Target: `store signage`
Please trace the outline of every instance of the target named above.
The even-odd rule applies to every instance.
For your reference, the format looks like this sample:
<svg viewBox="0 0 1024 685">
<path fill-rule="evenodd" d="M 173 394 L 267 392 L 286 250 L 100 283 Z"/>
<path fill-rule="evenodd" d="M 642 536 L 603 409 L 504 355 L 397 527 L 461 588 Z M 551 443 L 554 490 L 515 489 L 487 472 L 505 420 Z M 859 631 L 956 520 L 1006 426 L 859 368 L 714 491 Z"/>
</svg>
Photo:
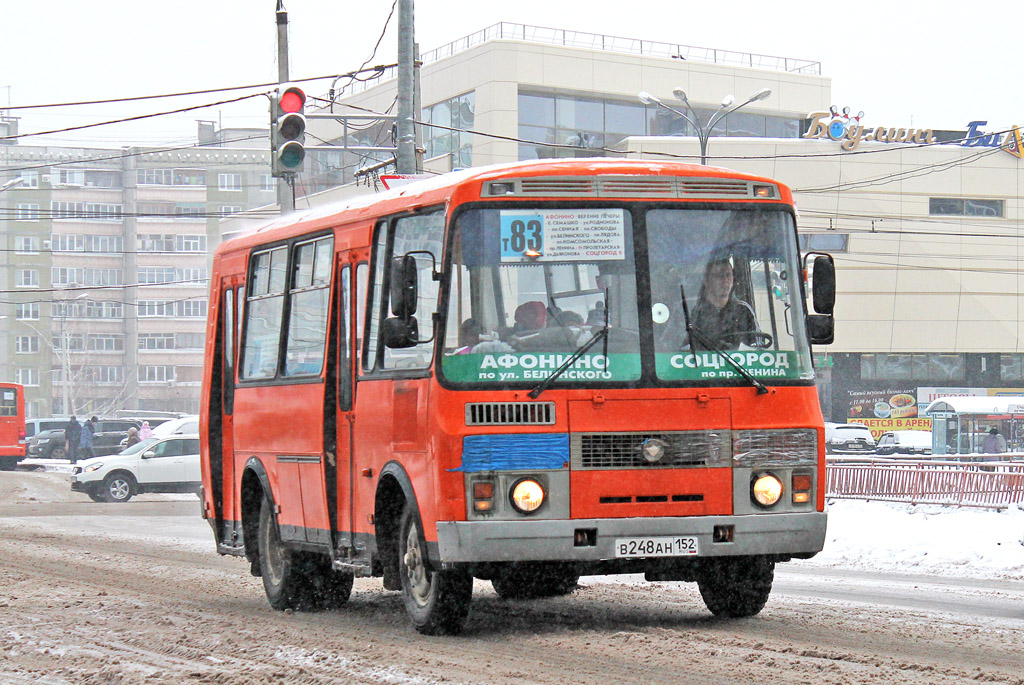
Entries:
<svg viewBox="0 0 1024 685">
<path fill-rule="evenodd" d="M 996 133 L 988 134 L 982 131 L 981 127 L 987 125 L 988 121 L 970 121 L 965 139 L 961 141 L 960 145 L 966 147 L 1000 147 L 1018 158 L 1024 157 L 1024 147 L 1019 129 L 1015 126 L 1005 133 Z"/>
<path fill-rule="evenodd" d="M 870 141 L 885 143 L 911 143 L 922 144 L 938 142 L 931 129 L 899 128 L 888 128 L 884 127 L 868 128 L 860 123 L 863 111 L 852 117 L 847 106 L 841 114 L 834 106 L 827 112 L 812 112 L 807 115 L 811 121 L 809 129 L 802 138 L 811 139 L 827 138 L 837 141 L 842 141 L 840 148 L 847 151 L 855 150 L 861 142 Z"/>
</svg>

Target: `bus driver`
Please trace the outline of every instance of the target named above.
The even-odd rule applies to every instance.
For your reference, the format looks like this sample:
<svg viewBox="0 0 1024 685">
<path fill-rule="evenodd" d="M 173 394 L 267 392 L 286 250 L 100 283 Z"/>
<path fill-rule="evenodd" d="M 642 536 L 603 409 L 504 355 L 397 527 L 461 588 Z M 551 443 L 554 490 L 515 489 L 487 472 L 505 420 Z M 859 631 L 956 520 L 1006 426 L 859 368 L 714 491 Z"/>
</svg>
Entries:
<svg viewBox="0 0 1024 685">
<path fill-rule="evenodd" d="M 740 343 L 754 345 L 758 339 L 756 335 L 747 336 L 742 334 L 749 333 L 756 333 L 758 329 L 755 313 L 749 304 L 736 297 L 733 292 L 734 280 L 732 263 L 729 258 L 710 260 L 706 266 L 699 301 L 691 315 L 692 324 L 699 331 L 693 342 L 697 349 L 704 349 L 709 345 L 725 350 L 736 350 Z"/>
</svg>

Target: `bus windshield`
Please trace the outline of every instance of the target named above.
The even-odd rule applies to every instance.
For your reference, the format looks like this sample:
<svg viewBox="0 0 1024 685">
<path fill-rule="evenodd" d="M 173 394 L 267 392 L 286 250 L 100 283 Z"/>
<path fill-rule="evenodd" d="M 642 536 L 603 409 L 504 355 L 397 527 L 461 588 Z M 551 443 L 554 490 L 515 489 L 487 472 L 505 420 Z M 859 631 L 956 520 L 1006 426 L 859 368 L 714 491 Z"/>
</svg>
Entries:
<svg viewBox="0 0 1024 685">
<path fill-rule="evenodd" d="M 455 221 L 442 375 L 451 383 L 537 385 L 595 336 L 601 337 L 553 381 L 554 386 L 605 383 L 640 385 L 648 383 L 748 382 L 734 367 L 738 364 L 753 377 L 768 382 L 813 379 L 809 348 L 804 328 L 795 232 L 789 212 L 744 206 L 713 209 L 675 205 L 671 207 L 593 207 L 505 209 L 475 208 L 462 212 Z"/>
</svg>

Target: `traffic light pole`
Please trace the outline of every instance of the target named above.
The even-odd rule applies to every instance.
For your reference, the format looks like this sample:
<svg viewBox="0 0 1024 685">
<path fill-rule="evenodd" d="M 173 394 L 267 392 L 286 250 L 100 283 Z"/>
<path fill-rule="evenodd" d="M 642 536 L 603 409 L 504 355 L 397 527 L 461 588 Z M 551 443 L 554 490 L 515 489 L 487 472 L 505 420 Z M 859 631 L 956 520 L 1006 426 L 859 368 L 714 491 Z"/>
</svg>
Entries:
<svg viewBox="0 0 1024 685">
<path fill-rule="evenodd" d="M 289 82 L 288 39 L 288 26 L 287 13 L 284 8 L 282 0 L 278 0 L 276 16 L 277 31 L 278 63 L 278 78 L 281 85 Z M 284 214 L 294 211 L 294 193 L 292 183 L 294 179 L 294 174 L 290 179 L 282 177 L 277 179 L 277 196 L 280 212 Z M 276 102 L 271 102 L 271 118 L 276 117 Z M 271 156 L 275 154 L 274 149 Z"/>
</svg>

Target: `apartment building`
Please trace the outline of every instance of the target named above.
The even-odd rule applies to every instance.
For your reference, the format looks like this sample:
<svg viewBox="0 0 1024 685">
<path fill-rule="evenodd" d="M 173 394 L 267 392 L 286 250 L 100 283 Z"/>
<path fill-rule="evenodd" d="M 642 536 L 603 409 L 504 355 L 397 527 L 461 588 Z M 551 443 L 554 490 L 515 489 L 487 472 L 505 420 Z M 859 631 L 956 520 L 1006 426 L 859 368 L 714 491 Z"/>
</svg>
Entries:
<svg viewBox="0 0 1024 685">
<path fill-rule="evenodd" d="M 199 144 L 182 148 L 69 148 L 20 144 L 0 146 L 0 230 L 0 289 L 5 293 L 0 308 L 0 377 L 26 385 L 26 416 L 102 414 L 122 409 L 197 412 L 201 379 L 210 256 L 219 239 L 218 222 L 222 217 L 273 202 L 276 188 L 270 176 L 266 131 L 240 148 L 220 142 L 232 138 L 201 123 Z"/>
</svg>

